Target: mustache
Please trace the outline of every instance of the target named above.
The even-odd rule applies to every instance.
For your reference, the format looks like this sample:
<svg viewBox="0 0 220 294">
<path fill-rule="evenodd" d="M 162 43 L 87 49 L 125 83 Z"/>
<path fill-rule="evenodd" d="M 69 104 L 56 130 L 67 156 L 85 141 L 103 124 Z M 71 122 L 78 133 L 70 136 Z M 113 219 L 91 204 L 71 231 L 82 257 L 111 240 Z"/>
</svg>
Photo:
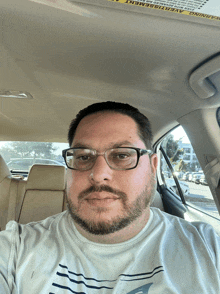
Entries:
<svg viewBox="0 0 220 294">
<path fill-rule="evenodd" d="M 81 200 L 91 193 L 96 192 L 107 192 L 116 195 L 123 200 L 126 200 L 127 198 L 127 197 L 126 193 L 122 192 L 123 191 L 118 190 L 106 185 L 104 185 L 98 186 L 94 185 L 90 187 L 83 191 L 78 195 L 78 199 Z"/>
</svg>

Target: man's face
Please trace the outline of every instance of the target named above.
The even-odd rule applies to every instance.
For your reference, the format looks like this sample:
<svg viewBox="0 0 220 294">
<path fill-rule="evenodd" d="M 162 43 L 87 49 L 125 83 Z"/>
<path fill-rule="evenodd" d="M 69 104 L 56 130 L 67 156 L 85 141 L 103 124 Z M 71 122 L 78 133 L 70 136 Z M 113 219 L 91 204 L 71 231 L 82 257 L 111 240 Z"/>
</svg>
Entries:
<svg viewBox="0 0 220 294">
<path fill-rule="evenodd" d="M 95 164 L 92 169 L 85 171 L 67 169 L 67 197 L 68 207 L 73 219 L 77 223 L 85 230 L 94 234 L 108 234 L 119 230 L 127 226 L 143 214 L 149 212 L 149 203 L 155 192 L 155 176 L 157 164 L 157 158 L 155 154 L 150 159 L 148 155 L 141 156 L 138 165 L 135 169 L 127 170 L 114 170 L 109 167 L 102 155 L 98 156 Z M 101 153 L 108 149 L 115 147 L 134 147 L 146 149 L 145 145 L 138 135 L 138 131 L 136 123 L 131 117 L 117 113 L 104 112 L 90 115 L 81 120 L 77 128 L 74 139 L 72 143 L 72 147 L 80 147 L 94 149 Z"/>
</svg>

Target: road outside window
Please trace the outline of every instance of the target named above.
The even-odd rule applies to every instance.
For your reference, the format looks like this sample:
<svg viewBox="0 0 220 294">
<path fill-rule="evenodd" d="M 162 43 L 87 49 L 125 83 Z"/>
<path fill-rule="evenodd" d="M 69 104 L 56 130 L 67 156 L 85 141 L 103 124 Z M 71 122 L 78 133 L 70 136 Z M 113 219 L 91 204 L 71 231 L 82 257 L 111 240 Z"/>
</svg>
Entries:
<svg viewBox="0 0 220 294">
<path fill-rule="evenodd" d="M 173 178 L 173 174 L 175 174 L 180 184 L 185 200 L 187 204 L 192 205 L 198 209 L 214 217 L 220 219 L 220 217 L 211 192 L 210 190 L 203 171 L 196 156 L 191 144 L 187 136 L 182 127 L 178 127 L 173 131 L 166 136 L 161 145 L 161 146 L 165 152 L 166 158 L 170 161 L 170 166 L 168 165 L 166 160 L 162 154 L 161 159 L 161 170 L 162 178 L 167 188 L 171 189 L 175 194 L 179 195 L 179 191 Z"/>
</svg>

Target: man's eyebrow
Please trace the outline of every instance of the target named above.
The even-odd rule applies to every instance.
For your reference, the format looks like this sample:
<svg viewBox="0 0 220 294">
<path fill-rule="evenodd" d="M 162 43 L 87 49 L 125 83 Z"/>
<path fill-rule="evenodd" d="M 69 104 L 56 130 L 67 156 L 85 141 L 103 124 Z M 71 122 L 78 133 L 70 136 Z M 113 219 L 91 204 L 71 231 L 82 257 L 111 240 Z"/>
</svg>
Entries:
<svg viewBox="0 0 220 294">
<path fill-rule="evenodd" d="M 118 142 L 113 144 L 111 148 L 115 148 L 120 147 L 123 145 L 129 145 L 129 147 L 132 147 L 134 145 L 132 143 L 126 140 L 124 141 Z"/>
<path fill-rule="evenodd" d="M 85 144 L 79 142 L 79 143 L 74 144 L 72 147 L 73 148 L 82 148 L 89 149 L 93 149 L 92 146 Z"/>
<path fill-rule="evenodd" d="M 110 148 L 117 148 L 122 146 L 123 145 L 127 145 L 128 147 L 128 144 L 130 148 L 131 147 L 134 145 L 129 141 L 125 140 L 126 141 L 121 141 L 114 143 L 111 144 L 107 147 Z M 71 147 L 74 148 L 81 148 L 90 149 L 94 149 L 91 145 L 87 144 L 84 144 L 79 142 L 75 144 Z"/>
</svg>

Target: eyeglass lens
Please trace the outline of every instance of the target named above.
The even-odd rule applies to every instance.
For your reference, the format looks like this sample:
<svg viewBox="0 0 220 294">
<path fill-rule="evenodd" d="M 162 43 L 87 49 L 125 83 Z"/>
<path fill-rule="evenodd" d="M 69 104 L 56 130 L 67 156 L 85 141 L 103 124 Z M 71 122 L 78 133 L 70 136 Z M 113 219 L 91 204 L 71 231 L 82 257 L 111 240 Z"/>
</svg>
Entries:
<svg viewBox="0 0 220 294">
<path fill-rule="evenodd" d="M 132 168 L 136 166 L 138 157 L 136 149 L 128 148 L 113 148 L 115 149 L 110 149 L 106 151 L 105 150 L 104 156 L 109 166 L 114 169 L 128 169 Z M 72 168 L 80 170 L 87 170 L 91 168 L 94 164 L 99 154 L 94 150 L 88 149 L 71 149 L 67 151 L 66 156 L 66 161 L 69 168 Z"/>
</svg>

